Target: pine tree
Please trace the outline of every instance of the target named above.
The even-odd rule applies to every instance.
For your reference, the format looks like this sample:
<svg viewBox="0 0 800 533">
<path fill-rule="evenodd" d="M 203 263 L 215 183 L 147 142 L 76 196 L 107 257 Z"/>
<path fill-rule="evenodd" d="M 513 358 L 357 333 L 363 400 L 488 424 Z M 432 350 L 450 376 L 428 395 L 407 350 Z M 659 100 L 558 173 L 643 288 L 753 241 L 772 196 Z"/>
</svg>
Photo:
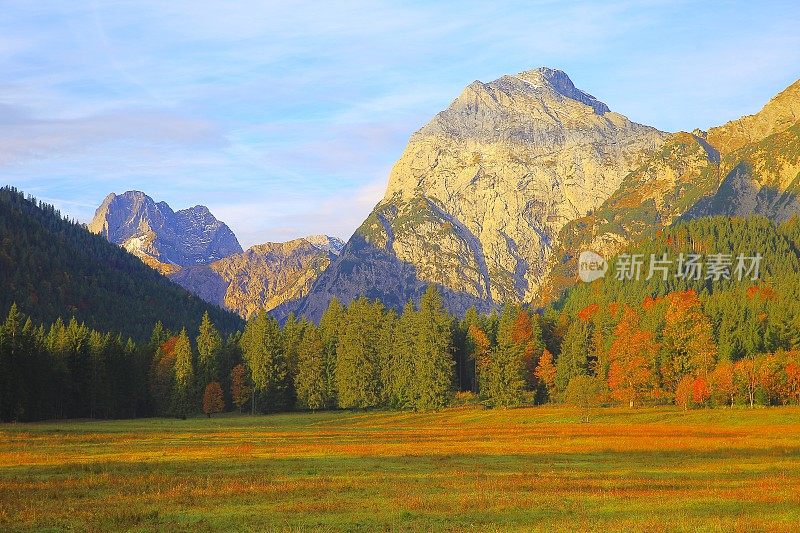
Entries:
<svg viewBox="0 0 800 533">
<path fill-rule="evenodd" d="M 324 362 L 326 378 L 325 377 L 326 386 L 330 388 L 325 393 L 332 401 L 334 405 L 338 404 L 336 400 L 337 396 L 336 367 L 338 339 L 344 327 L 345 310 L 336 297 L 333 297 L 328 306 L 321 317 L 318 329 L 324 346 Z"/>
<path fill-rule="evenodd" d="M 588 375 L 590 336 L 590 328 L 587 322 L 578 319 L 572 322 L 566 332 L 556 366 L 556 372 L 555 385 L 559 395 L 563 395 L 569 383 L 575 376 Z"/>
<path fill-rule="evenodd" d="M 454 365 L 451 340 L 451 320 L 443 306 L 441 295 L 434 285 L 430 285 L 421 299 L 415 319 L 414 389 L 414 408 L 422 411 L 442 408 L 447 406 L 451 399 L 454 377 L 453 373 Z"/>
<path fill-rule="evenodd" d="M 240 341 L 244 358 L 248 366 L 253 387 L 252 406 L 253 411 L 279 410 L 288 408 L 287 387 L 288 374 L 283 351 L 283 343 L 279 326 L 275 320 L 267 316 L 266 311 L 261 311 L 248 322 Z"/>
<path fill-rule="evenodd" d="M 351 302 L 347 310 L 344 328 L 338 339 L 336 354 L 336 378 L 339 407 L 345 409 L 374 407 L 380 404 L 381 397 L 380 376 L 380 364 L 376 347 L 379 335 L 381 315 L 377 307 L 373 305 L 363 296 Z"/>
<path fill-rule="evenodd" d="M 198 389 L 204 391 L 208 384 L 220 380 L 221 376 L 221 363 L 220 358 L 222 346 L 222 339 L 219 332 L 212 323 L 207 311 L 203 316 L 199 329 L 198 337 L 196 338 L 198 370 Z"/>
<path fill-rule="evenodd" d="M 180 333 L 173 348 L 175 360 L 174 381 L 174 411 L 177 416 L 184 418 L 195 411 L 195 375 L 191 345 L 185 328 L 183 328 Z"/>
<path fill-rule="evenodd" d="M 388 405 L 395 408 L 404 409 L 414 408 L 414 382 L 416 378 L 414 363 L 415 357 L 416 311 L 413 304 L 410 300 L 405 306 L 400 316 L 393 325 L 393 337 L 391 345 L 391 350 L 387 357 L 385 374 L 383 378 Z"/>
<path fill-rule="evenodd" d="M 331 399 L 326 392 L 330 389 L 325 382 L 327 377 L 325 369 L 324 350 L 322 339 L 316 327 L 310 325 L 305 328 L 298 350 L 297 370 L 294 379 L 295 388 L 297 399 L 297 406 L 302 409 L 318 410 L 330 407 Z"/>
</svg>

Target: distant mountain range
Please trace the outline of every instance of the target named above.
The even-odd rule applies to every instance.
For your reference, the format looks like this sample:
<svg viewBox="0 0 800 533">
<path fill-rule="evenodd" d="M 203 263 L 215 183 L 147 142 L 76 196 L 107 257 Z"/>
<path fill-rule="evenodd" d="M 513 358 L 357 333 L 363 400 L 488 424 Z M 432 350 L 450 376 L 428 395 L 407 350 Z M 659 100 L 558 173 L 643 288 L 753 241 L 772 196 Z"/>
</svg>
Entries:
<svg viewBox="0 0 800 533">
<path fill-rule="evenodd" d="M 780 222 L 800 212 L 800 80 L 772 99 L 760 112 L 707 131 L 668 133 L 630 121 L 590 94 L 578 89 L 563 71 L 541 68 L 483 83 L 474 81 L 445 109 L 414 134 L 392 170 L 384 196 L 346 244 L 329 237 L 309 237 L 284 243 L 268 243 L 242 251 L 233 233 L 202 206 L 176 212 L 138 192 L 108 195 L 89 228 L 121 245 L 207 301 L 224 306 L 246 317 L 262 307 L 282 317 L 292 310 L 317 320 L 334 296 L 345 304 L 363 294 L 395 307 L 419 298 L 427 284 L 437 284 L 450 311 L 460 314 L 473 305 L 486 312 L 506 302 L 542 304 L 552 301 L 576 281 L 576 256 L 585 248 L 608 256 L 637 241 L 651 238 L 675 220 L 713 215 L 763 215 Z"/>
<path fill-rule="evenodd" d="M 323 235 L 311 236 L 282 243 L 264 243 L 243 251 L 236 237 L 226 224 L 216 219 L 206 206 L 197 206 L 175 212 L 166 202 L 156 202 L 142 191 L 129 191 L 118 195 L 111 192 L 98 208 L 87 229 L 119 245 L 177 283 L 206 301 L 235 312 L 246 318 L 261 309 L 270 311 L 280 305 L 298 301 L 307 294 L 312 284 L 339 253 L 344 244 L 340 239 Z"/>
</svg>

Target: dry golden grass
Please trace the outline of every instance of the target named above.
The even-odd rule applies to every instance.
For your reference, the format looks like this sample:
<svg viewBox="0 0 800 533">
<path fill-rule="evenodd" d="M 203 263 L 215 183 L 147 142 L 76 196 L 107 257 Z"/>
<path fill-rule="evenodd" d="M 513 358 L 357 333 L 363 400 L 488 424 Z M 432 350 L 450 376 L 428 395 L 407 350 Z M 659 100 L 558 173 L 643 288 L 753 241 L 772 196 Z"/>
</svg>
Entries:
<svg viewBox="0 0 800 533">
<path fill-rule="evenodd" d="M 677 530 L 800 531 L 800 409 L 722 410 L 685 412 L 669 409 L 599 410 L 586 425 L 575 412 L 555 407 L 497 411 L 463 408 L 435 413 L 348 413 L 290 414 L 258 417 L 232 416 L 212 419 L 50 423 L 2 426 L 0 433 L 0 528 L 9 530 L 77 528 L 91 530 L 342 530 L 552 530 L 647 531 Z"/>
</svg>

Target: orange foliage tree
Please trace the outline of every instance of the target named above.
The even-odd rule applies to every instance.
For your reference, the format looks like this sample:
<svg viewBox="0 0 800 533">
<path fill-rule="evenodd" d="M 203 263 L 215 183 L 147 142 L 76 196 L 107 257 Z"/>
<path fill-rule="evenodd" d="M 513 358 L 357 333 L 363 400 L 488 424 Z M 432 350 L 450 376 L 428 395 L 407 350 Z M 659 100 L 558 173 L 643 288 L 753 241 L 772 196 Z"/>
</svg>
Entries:
<svg viewBox="0 0 800 533">
<path fill-rule="evenodd" d="M 755 396 L 759 381 L 759 376 L 756 364 L 753 359 L 743 359 L 735 363 L 734 370 L 734 375 L 737 383 L 739 384 L 746 390 L 750 407 L 753 408 Z"/>
<path fill-rule="evenodd" d="M 490 356 L 490 342 L 484 331 L 477 325 L 471 324 L 468 329 L 468 336 L 472 344 L 471 356 L 474 360 L 475 364 L 475 382 L 474 387 L 476 391 L 486 390 L 491 361 Z"/>
<path fill-rule="evenodd" d="M 205 389 L 203 399 L 203 411 L 210 418 L 211 414 L 219 413 L 223 412 L 225 407 L 222 389 L 219 383 L 215 381 L 208 384 Z"/>
<path fill-rule="evenodd" d="M 614 332 L 615 339 L 609 352 L 610 364 L 608 376 L 608 384 L 613 398 L 619 401 L 628 403 L 630 407 L 634 407 L 641 399 L 652 379 L 652 374 L 649 365 L 654 358 L 658 348 L 654 341 L 654 337 L 652 333 L 640 330 L 636 326 L 640 318 L 631 308 L 626 307 L 621 320 Z"/>
<path fill-rule="evenodd" d="M 524 368 L 524 375 L 527 386 L 532 389 L 535 385 L 535 380 L 536 352 L 538 351 L 540 336 L 535 334 L 533 321 L 530 315 L 524 310 L 519 310 L 511 331 L 511 339 L 513 343 L 522 347 L 522 356 Z"/>
<path fill-rule="evenodd" d="M 534 373 L 536 378 L 545 385 L 548 395 L 551 400 L 555 397 L 555 386 L 556 368 L 553 362 L 553 355 L 546 349 L 544 349 Z"/>
<path fill-rule="evenodd" d="M 668 307 L 666 312 L 663 336 L 663 348 L 666 357 L 661 369 L 668 386 L 675 386 L 684 374 L 710 371 L 714 364 L 716 349 L 710 319 L 703 313 L 701 303 L 695 290 L 667 294 Z"/>
<path fill-rule="evenodd" d="M 692 383 L 692 400 L 695 405 L 703 405 L 710 399 L 711 395 L 708 382 L 703 376 L 697 376 Z"/>
<path fill-rule="evenodd" d="M 790 360 L 786 365 L 785 370 L 787 377 L 787 391 L 789 400 L 800 404 L 800 364 L 794 360 Z"/>
<path fill-rule="evenodd" d="M 712 395 L 716 403 L 720 404 L 733 406 L 738 388 L 735 382 L 734 375 L 734 365 L 729 362 L 721 362 L 715 368 L 709 376 L 710 384 Z"/>
<path fill-rule="evenodd" d="M 679 381 L 676 387 L 675 394 L 675 404 L 681 407 L 685 410 L 688 410 L 692 400 L 694 379 L 689 375 L 684 375 Z"/>
</svg>

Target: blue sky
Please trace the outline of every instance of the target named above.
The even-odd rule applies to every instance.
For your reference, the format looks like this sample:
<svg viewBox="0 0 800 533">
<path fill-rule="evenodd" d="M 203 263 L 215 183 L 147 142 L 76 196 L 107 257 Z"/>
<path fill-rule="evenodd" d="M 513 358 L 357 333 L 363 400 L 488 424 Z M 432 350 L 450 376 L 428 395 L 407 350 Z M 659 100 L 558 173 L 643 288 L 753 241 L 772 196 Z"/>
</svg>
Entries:
<svg viewBox="0 0 800 533">
<path fill-rule="evenodd" d="M 669 131 L 705 128 L 757 111 L 770 97 L 800 77 L 800 3 L 788 2 L 560 2 L 385 2 L 153 1 L 3 0 L 0 12 L 0 172 L 4 181 L 47 200 L 79 220 L 88 221 L 106 193 L 140 189 L 177 209 L 203 203 L 233 228 L 244 246 L 320 232 L 348 238 L 381 196 L 392 164 L 399 157 L 409 135 L 452 101 L 466 84 L 545 65 L 565 70 L 577 85 L 630 118 Z"/>
</svg>

